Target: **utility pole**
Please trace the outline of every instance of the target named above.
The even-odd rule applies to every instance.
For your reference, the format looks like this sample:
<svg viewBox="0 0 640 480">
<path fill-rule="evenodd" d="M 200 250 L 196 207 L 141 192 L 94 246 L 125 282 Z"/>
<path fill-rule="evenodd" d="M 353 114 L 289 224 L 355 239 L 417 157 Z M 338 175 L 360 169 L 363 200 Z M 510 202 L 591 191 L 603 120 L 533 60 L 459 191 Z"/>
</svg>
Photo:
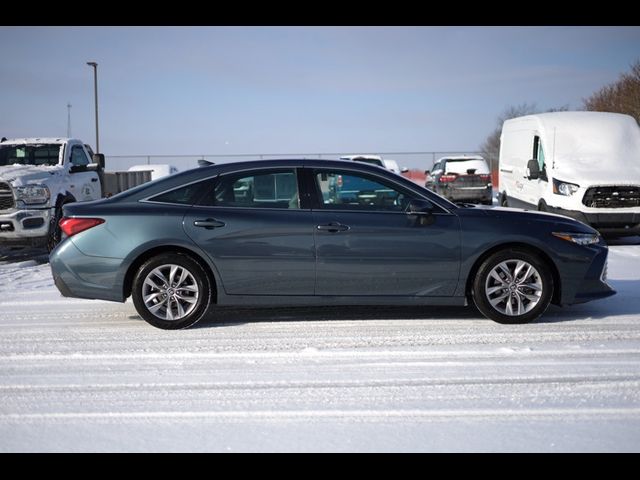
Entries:
<svg viewBox="0 0 640 480">
<path fill-rule="evenodd" d="M 95 119 L 96 141 L 96 153 L 100 153 L 99 144 L 99 140 L 98 117 L 98 98 L 97 75 L 97 62 L 87 62 L 87 65 L 91 66 L 94 70 L 94 89 L 95 111 Z"/>
<path fill-rule="evenodd" d="M 69 101 L 67 104 L 68 113 L 67 130 L 67 137 L 70 138 L 71 138 L 71 108 L 72 106 Z"/>
</svg>

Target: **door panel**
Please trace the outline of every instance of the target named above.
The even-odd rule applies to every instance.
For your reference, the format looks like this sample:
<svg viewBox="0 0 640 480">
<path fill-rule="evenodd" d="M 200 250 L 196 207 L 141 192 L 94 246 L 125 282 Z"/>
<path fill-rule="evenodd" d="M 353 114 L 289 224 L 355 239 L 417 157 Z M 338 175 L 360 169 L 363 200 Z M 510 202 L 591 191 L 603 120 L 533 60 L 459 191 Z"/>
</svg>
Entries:
<svg viewBox="0 0 640 480">
<path fill-rule="evenodd" d="M 184 217 L 184 227 L 187 234 L 208 254 L 215 265 L 222 279 L 224 289 L 227 294 L 258 295 L 313 295 L 315 276 L 315 264 L 312 219 L 309 210 L 286 210 L 280 211 L 225 208 L 194 208 Z M 218 227 L 194 226 L 197 221 L 222 222 L 225 226 Z"/>
<path fill-rule="evenodd" d="M 451 215 L 434 215 L 432 225 L 424 215 L 409 215 L 400 213 L 338 212 L 320 212 L 313 213 L 315 225 L 326 225 L 334 223 L 349 227 L 348 230 L 330 231 L 316 229 L 315 234 L 317 257 L 316 272 L 316 295 L 391 295 L 446 296 L 453 294 L 457 286 L 460 262 L 460 238 L 458 217 Z"/>
</svg>

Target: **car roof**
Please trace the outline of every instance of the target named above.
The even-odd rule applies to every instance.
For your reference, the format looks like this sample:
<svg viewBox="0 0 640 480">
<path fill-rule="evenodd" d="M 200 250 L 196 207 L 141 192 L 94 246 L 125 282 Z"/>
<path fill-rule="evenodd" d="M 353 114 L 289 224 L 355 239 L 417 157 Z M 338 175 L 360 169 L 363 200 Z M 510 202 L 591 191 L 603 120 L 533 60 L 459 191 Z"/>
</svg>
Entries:
<svg viewBox="0 0 640 480">
<path fill-rule="evenodd" d="M 437 160 L 439 162 L 444 160 L 445 161 L 456 161 L 477 160 L 486 160 L 481 156 L 472 156 L 463 155 L 459 156 L 454 156 L 442 157 Z"/>
</svg>

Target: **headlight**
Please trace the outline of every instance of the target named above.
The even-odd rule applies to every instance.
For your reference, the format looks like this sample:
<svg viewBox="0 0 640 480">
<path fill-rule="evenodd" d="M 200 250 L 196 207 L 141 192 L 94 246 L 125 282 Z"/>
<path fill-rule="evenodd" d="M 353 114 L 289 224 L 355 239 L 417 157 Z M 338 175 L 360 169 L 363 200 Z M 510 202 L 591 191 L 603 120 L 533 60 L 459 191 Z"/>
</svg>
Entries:
<svg viewBox="0 0 640 480">
<path fill-rule="evenodd" d="M 16 187 L 15 190 L 16 199 L 22 201 L 26 204 L 32 205 L 35 204 L 42 204 L 48 202 L 50 198 L 50 191 L 46 185 L 25 185 L 27 186 Z"/>
<path fill-rule="evenodd" d="M 600 235 L 596 233 L 592 234 L 586 233 L 579 233 L 557 232 L 551 232 L 556 237 L 568 241 L 581 245 L 589 245 L 597 243 L 600 241 Z"/>
<path fill-rule="evenodd" d="M 570 196 L 577 192 L 579 188 L 579 185 L 561 181 L 554 178 L 553 181 L 553 193 L 566 196 Z"/>
</svg>

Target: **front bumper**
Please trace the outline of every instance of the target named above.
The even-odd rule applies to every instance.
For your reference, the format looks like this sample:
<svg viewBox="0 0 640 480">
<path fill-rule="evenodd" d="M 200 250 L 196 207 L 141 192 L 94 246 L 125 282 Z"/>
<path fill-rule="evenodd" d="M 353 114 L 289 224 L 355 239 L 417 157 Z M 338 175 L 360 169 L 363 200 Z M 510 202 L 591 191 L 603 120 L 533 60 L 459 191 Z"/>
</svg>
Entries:
<svg viewBox="0 0 640 480">
<path fill-rule="evenodd" d="M 589 213 L 548 206 L 547 210 L 551 213 L 562 215 L 569 217 L 591 226 L 599 231 L 602 235 L 614 235 L 623 236 L 640 235 L 640 213 Z"/>
<path fill-rule="evenodd" d="M 46 241 L 49 231 L 52 213 L 53 209 L 49 208 L 41 209 L 16 209 L 0 212 L 0 245 L 36 244 Z"/>
<path fill-rule="evenodd" d="M 591 261 L 584 275 L 580 275 L 580 280 L 574 277 L 576 281 L 571 281 L 563 283 L 562 294 L 563 292 L 561 304 L 566 305 L 583 303 L 615 295 L 616 291 L 606 282 L 608 249 L 603 245 L 600 245 L 592 247 L 598 251 Z"/>
</svg>

